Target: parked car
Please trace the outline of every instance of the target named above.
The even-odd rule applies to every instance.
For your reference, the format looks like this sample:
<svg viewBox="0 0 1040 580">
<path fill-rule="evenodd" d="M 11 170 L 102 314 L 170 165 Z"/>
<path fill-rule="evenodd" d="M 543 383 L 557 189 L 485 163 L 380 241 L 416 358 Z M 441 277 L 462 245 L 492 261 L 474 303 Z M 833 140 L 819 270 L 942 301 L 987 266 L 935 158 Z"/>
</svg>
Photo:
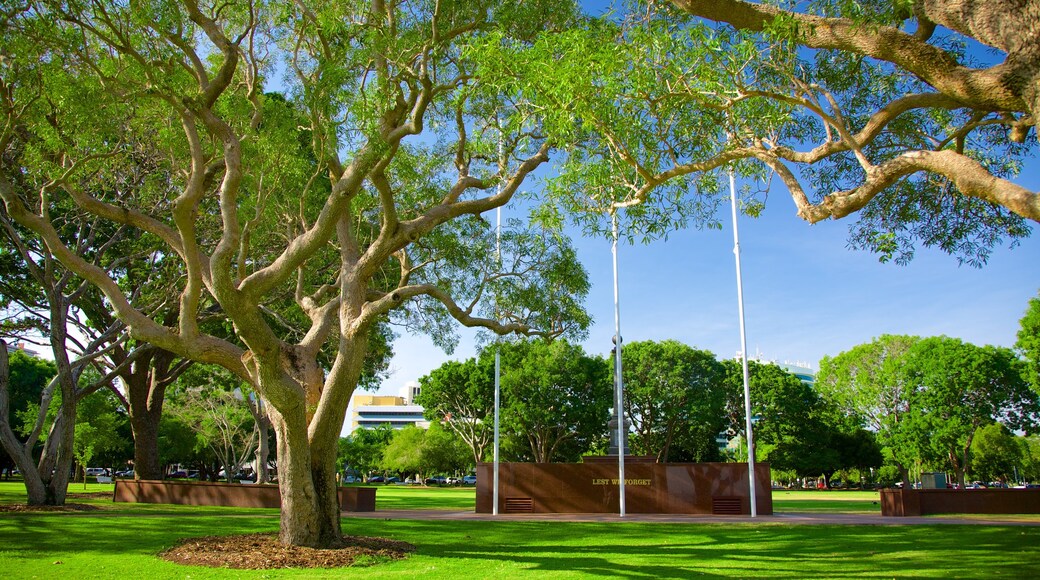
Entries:
<svg viewBox="0 0 1040 580">
<path fill-rule="evenodd" d="M 367 482 L 370 483 L 383 483 L 385 479 L 381 476 L 374 476 L 369 478 L 368 478 Z"/>
<path fill-rule="evenodd" d="M 92 468 L 88 467 L 86 470 L 86 476 L 107 476 L 109 471 L 105 468 L 96 467 Z"/>
<path fill-rule="evenodd" d="M 167 477 L 170 479 L 188 478 L 188 473 L 184 470 L 177 470 L 170 473 Z"/>
<path fill-rule="evenodd" d="M 462 485 L 476 485 L 477 479 L 475 475 L 467 475 L 462 478 Z"/>
<path fill-rule="evenodd" d="M 134 470 L 130 469 L 115 472 L 114 476 L 120 478 L 134 478 Z"/>
<path fill-rule="evenodd" d="M 428 485 L 443 485 L 447 483 L 447 477 L 440 475 L 434 476 L 426 479 L 425 483 Z"/>
</svg>

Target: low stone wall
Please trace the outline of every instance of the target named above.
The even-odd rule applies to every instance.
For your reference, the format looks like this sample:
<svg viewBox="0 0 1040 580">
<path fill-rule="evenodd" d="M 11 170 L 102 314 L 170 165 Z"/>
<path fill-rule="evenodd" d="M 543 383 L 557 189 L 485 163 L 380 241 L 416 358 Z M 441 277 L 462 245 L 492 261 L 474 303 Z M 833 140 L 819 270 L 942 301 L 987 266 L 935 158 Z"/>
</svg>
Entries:
<svg viewBox="0 0 1040 580">
<path fill-rule="evenodd" d="M 147 503 L 241 507 L 257 507 L 276 508 L 280 507 L 280 494 L 277 485 L 263 484 L 242 484 L 172 481 L 116 479 L 114 498 L 114 502 Z M 341 511 L 364 512 L 375 511 L 375 501 L 376 489 L 365 487 L 339 487 L 338 492 Z"/>
<path fill-rule="evenodd" d="M 918 490 L 884 489 L 881 493 L 882 516 L 915 516 L 939 514 L 1040 514 L 1040 489 L 928 489 Z"/>
<path fill-rule="evenodd" d="M 747 463 L 688 463 L 658 464 L 634 458 L 625 462 L 625 491 L 626 513 L 647 513 L 725 515 L 750 515 L 750 500 Z M 619 513 L 618 465 L 616 456 L 612 461 L 591 461 L 575 464 L 500 463 L 499 513 Z M 493 513 L 493 464 L 483 463 L 477 466 L 477 486 L 476 513 Z M 772 515 L 772 505 L 769 463 L 756 463 L 756 510 L 759 515 Z"/>
</svg>

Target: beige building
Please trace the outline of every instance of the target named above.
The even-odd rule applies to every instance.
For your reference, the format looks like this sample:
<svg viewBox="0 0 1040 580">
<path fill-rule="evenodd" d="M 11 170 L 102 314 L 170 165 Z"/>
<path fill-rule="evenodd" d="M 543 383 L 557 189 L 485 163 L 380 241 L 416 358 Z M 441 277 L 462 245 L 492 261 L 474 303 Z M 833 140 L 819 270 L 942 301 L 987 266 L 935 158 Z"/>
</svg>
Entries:
<svg viewBox="0 0 1040 580">
<path fill-rule="evenodd" d="M 425 428 L 429 427 L 429 422 L 423 416 L 424 408 L 414 403 L 414 398 L 420 393 L 420 387 L 415 382 L 410 382 L 403 387 L 399 396 L 362 393 L 355 393 L 348 407 L 345 435 L 350 433 L 359 428 L 374 428 L 386 423 L 396 430 L 409 425 L 414 425 Z"/>
</svg>

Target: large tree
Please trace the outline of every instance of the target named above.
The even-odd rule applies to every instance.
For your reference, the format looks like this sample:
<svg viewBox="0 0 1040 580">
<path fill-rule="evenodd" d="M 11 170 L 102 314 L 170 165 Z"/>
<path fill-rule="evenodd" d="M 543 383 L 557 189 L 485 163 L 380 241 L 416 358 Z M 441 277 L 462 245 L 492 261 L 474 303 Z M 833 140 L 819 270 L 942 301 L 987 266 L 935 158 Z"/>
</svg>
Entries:
<svg viewBox="0 0 1040 580">
<path fill-rule="evenodd" d="M 266 403 L 276 435 L 282 504 L 280 538 L 286 544 L 326 546 L 342 542 L 335 486 L 336 445 L 348 401 L 363 372 L 370 337 L 388 316 L 451 345 L 455 321 L 501 333 L 560 334 L 585 322 L 576 299 L 588 290 L 585 275 L 565 241 L 547 231 L 508 228 L 496 254 L 494 234 L 480 214 L 508 203 L 533 171 L 546 163 L 551 145 L 521 94 L 481 81 L 467 45 L 488 35 L 519 46 L 539 32 L 569 23 L 574 8 L 569 2 L 289 3 L 67 3 L 43 0 L 3 14 L 0 101 L 6 122 L 0 134 L 0 196 L 10 217 L 40 237 L 58 261 L 103 292 L 113 312 L 134 338 L 194 361 L 223 366 L 253 386 Z M 175 319 L 161 319 L 138 307 L 107 271 L 84 258 L 64 240 L 49 217 L 54 200 L 73 204 L 92 219 L 119 224 L 162 242 L 162 255 L 178 261 Z M 163 185 L 120 194 L 98 186 L 112 163 L 129 162 L 142 150 L 164 160 Z M 304 327 L 288 332 L 270 306 L 289 300 L 301 315 Z M 275 118 L 279 100 L 292 102 L 305 121 L 287 133 Z M 208 332 L 197 321 L 208 310 L 220 311 L 234 337 Z M 278 99 L 263 92 L 280 73 Z M 263 138 L 275 126 L 285 143 Z M 324 348 L 332 353 L 327 367 L 318 363 Z M 294 154 L 300 146 L 310 152 L 307 159 Z"/>
<path fill-rule="evenodd" d="M 713 446 L 724 421 L 725 392 L 722 386 L 723 367 L 711 352 L 698 350 L 673 340 L 656 342 L 650 341 L 635 342 L 625 345 L 622 356 L 625 393 L 625 413 L 634 428 L 632 453 L 654 456 L 658 462 L 673 460 L 672 447 L 676 439 L 697 431 Z"/>
<path fill-rule="evenodd" d="M 919 457 L 910 444 L 907 420 L 912 410 L 912 400 L 916 387 L 909 374 L 905 355 L 913 345 L 920 341 L 919 337 L 884 335 L 870 342 L 852 348 L 835 356 L 822 359 L 815 380 L 815 387 L 825 399 L 849 415 L 857 417 L 865 427 L 875 432 L 881 445 L 887 449 L 905 484 L 910 485 L 909 471 Z"/>
<path fill-rule="evenodd" d="M 74 456 L 74 438 L 78 401 L 103 386 L 112 386 L 111 377 L 105 375 L 105 354 L 126 338 L 125 325 L 116 319 L 105 322 L 90 319 L 86 305 L 94 302 L 90 296 L 98 294 L 91 285 L 59 261 L 41 237 L 13 222 L 8 212 L 0 209 L 0 261 L 14 266 L 11 276 L 0 282 L 0 298 L 5 304 L 5 314 L 14 318 L 0 327 L 3 336 L 46 341 L 58 372 L 40 394 L 37 418 L 23 440 L 16 435 L 6 416 L 0 417 L 0 443 L 22 472 L 29 505 L 63 505 Z M 128 237 L 128 228 L 93 220 L 83 220 L 83 213 L 66 202 L 48 206 L 52 236 L 77 254 L 79 261 L 91 267 L 118 270 L 125 266 L 129 256 L 112 250 Z M 99 368 L 100 380 L 81 383 L 82 374 L 90 367 Z M 56 406 L 53 421 L 47 421 L 52 404 Z M 36 443 L 42 439 L 46 443 L 37 450 Z M 6 388 L 5 380 L 0 382 L 0 392 Z"/>
<path fill-rule="evenodd" d="M 912 442 L 925 458 L 934 458 L 947 464 L 953 471 L 958 482 L 963 485 L 965 472 L 970 470 L 972 442 L 978 430 L 996 421 L 1015 429 L 1033 429 L 1038 418 L 1037 395 L 1029 389 L 1022 377 L 1019 360 L 1010 349 L 989 346 L 981 347 L 948 337 L 935 337 L 922 340 L 911 347 L 906 355 L 915 391 L 912 400 L 909 426 L 914 436 Z"/>
<path fill-rule="evenodd" d="M 931 0 L 890 2 L 830 0 L 775 5 L 734 0 L 675 0 L 671 3 L 632 2 L 619 13 L 576 30 L 542 38 L 532 51 L 501 43 L 486 47 L 500 65 L 493 70 L 504 83 L 517 82 L 548 111 L 547 130 L 573 143 L 556 184 L 557 208 L 578 213 L 586 228 L 608 231 L 611 213 L 636 226 L 627 235 L 654 238 L 689 223 L 717 225 L 715 214 L 729 171 L 745 179 L 744 206 L 750 214 L 761 210 L 774 177 L 788 192 L 800 217 L 810 222 L 856 216 L 850 227 L 850 245 L 879 253 L 883 259 L 907 262 L 919 246 L 935 247 L 975 266 L 984 263 L 993 247 L 1027 237 L 1040 217 L 1040 195 L 1015 180 L 1021 168 L 1035 160 L 1038 82 L 1038 13 L 1032 0 L 981 2 Z M 978 62 L 993 57 L 977 42 L 1000 51 L 996 63 Z"/>
<path fill-rule="evenodd" d="M 807 49 L 814 66 L 800 78 L 793 78 L 788 90 L 767 95 L 787 102 L 822 129 L 813 149 L 800 150 L 798 141 L 757 134 L 744 142 L 752 155 L 778 172 L 791 193 L 801 217 L 811 222 L 863 212 L 854 240 L 873 249 L 912 254 L 911 239 L 984 259 L 985 248 L 1004 236 L 1023 236 L 1023 224 L 1012 216 L 1040 222 L 1040 194 L 1014 182 L 1014 175 L 1036 150 L 1036 126 L 1040 113 L 1040 11 L 1033 0 L 907 0 L 898 2 L 822 0 L 790 9 L 739 0 L 671 0 L 683 12 Z M 816 188 L 827 195 L 807 196 L 790 166 L 820 163 L 843 170 L 837 179 L 816 173 Z M 982 61 L 964 46 L 982 45 L 990 51 Z M 986 223 L 965 226 L 969 220 Z"/>
</svg>

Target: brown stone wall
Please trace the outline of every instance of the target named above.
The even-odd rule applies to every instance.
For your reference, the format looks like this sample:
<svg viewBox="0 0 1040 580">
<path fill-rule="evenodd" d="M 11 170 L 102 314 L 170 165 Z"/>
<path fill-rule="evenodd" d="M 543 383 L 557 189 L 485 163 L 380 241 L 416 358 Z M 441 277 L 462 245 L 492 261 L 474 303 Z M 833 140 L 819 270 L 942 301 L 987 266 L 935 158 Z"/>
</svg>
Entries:
<svg viewBox="0 0 1040 580">
<path fill-rule="evenodd" d="M 277 485 L 259 484 L 240 484 L 196 482 L 116 479 L 113 501 L 117 502 L 244 507 L 257 507 L 276 508 L 280 507 L 280 494 Z M 375 510 L 375 488 L 339 487 L 338 492 L 341 511 L 367 512 Z"/>
<path fill-rule="evenodd" d="M 881 491 L 882 516 L 912 516 L 938 514 L 1040 514 L 1040 489 L 934 489 L 916 490 L 886 489 Z"/>
<path fill-rule="evenodd" d="M 750 502 L 747 463 L 660 464 L 637 461 L 625 461 L 625 489 L 626 513 L 725 514 L 750 514 Z M 615 457 L 614 462 L 600 461 L 569 464 L 500 463 L 499 513 L 619 513 L 618 465 Z M 493 513 L 493 463 L 477 465 L 477 488 L 476 511 L 480 513 Z M 772 514 L 769 464 L 755 464 L 757 512 L 763 515 Z"/>
</svg>

